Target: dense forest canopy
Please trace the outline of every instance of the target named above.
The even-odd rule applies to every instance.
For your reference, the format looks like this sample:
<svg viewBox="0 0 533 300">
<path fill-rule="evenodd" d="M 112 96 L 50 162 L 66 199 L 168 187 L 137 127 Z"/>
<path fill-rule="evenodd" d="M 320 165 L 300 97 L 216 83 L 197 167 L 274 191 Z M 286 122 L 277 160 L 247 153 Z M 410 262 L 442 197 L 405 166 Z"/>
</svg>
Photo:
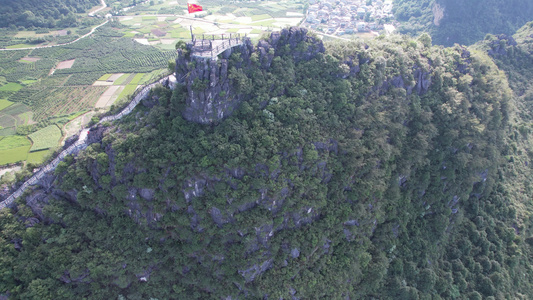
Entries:
<svg viewBox="0 0 533 300">
<path fill-rule="evenodd" d="M 529 0 L 472 0 L 468 1 L 458 0 L 394 0 L 394 15 L 403 23 L 400 27 L 400 32 L 416 35 L 424 31 L 429 32 L 436 44 L 450 46 L 456 43 L 470 45 L 482 39 L 487 33 L 496 34 L 512 34 L 527 22 L 533 20 L 533 2 Z"/>
<path fill-rule="evenodd" d="M 226 60 L 221 58 L 217 64 L 226 65 L 235 92 L 246 96 L 233 115 L 215 125 L 198 125 L 181 118 L 189 96 L 186 85 L 173 89 L 156 88 L 144 104 L 118 124 L 107 124 L 91 132 L 95 142 L 76 157 L 69 157 L 38 187 L 22 196 L 14 207 L 0 211 L 0 292 L 14 299 L 238 299 L 245 298 L 290 299 L 466 299 L 533 298 L 533 234 L 531 168 L 529 152 L 531 125 L 515 110 L 524 95 L 531 94 L 530 86 L 509 84 L 510 75 L 497 66 L 507 58 L 516 62 L 532 58 L 525 48 L 533 39 L 532 25 L 520 31 L 517 45 L 492 36 L 475 47 L 434 47 L 428 34 L 415 39 L 401 36 L 382 37 L 364 43 L 359 41 L 329 43 L 325 52 L 308 53 L 309 41 L 281 34 L 277 48 L 264 51 L 236 51 Z M 188 69 L 201 68 L 201 63 L 182 51 Z M 194 93 L 202 93 L 210 82 L 194 82 Z M 526 76 L 531 68 L 518 69 L 515 76 Z M 268 39 L 260 42 L 264 50 L 275 41 Z"/>
<path fill-rule="evenodd" d="M 72 27 L 77 26 L 76 14 L 83 13 L 92 8 L 102 3 L 98 0 L 22 0 L 2 0 L 0 3 L 0 27 L 8 27 L 19 26 L 27 28 L 36 27 L 50 28 L 61 27 Z"/>
</svg>

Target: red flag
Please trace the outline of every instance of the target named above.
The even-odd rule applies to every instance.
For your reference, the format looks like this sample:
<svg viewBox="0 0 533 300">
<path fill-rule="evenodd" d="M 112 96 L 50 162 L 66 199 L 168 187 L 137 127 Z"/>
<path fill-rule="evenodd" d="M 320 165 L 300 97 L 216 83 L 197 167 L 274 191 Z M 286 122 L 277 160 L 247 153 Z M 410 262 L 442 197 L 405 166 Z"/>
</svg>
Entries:
<svg viewBox="0 0 533 300">
<path fill-rule="evenodd" d="M 188 3 L 188 12 L 191 13 L 200 11 L 204 11 L 203 10 L 202 6 L 195 4 Z"/>
</svg>

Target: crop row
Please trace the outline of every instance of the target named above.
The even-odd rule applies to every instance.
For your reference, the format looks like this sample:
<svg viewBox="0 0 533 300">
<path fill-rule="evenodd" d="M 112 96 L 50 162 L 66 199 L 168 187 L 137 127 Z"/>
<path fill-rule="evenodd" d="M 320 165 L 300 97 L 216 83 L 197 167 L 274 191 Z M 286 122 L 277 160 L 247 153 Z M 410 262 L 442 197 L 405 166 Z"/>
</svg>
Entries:
<svg viewBox="0 0 533 300">
<path fill-rule="evenodd" d="M 93 107 L 95 103 L 103 93 L 107 87 L 97 86 L 83 86 L 81 87 L 62 87 L 50 89 L 44 93 L 37 96 L 36 99 L 31 99 L 32 101 L 30 105 L 34 113 L 34 121 L 40 121 L 55 116 L 69 114 Z"/>
<path fill-rule="evenodd" d="M 32 152 L 42 150 L 48 149 L 54 147 L 58 145 L 58 142 L 62 135 L 61 130 L 55 125 L 50 125 L 31 134 L 28 137 L 32 140 L 33 144 L 30 151 Z"/>
<path fill-rule="evenodd" d="M 14 82 L 27 78 L 39 78 L 44 76 L 48 74 L 50 70 L 54 67 L 56 63 L 54 60 L 47 59 L 43 59 L 35 62 L 27 63 L 15 62 L 2 65 L 3 70 L 0 74 L 6 77 L 6 80 Z"/>
</svg>

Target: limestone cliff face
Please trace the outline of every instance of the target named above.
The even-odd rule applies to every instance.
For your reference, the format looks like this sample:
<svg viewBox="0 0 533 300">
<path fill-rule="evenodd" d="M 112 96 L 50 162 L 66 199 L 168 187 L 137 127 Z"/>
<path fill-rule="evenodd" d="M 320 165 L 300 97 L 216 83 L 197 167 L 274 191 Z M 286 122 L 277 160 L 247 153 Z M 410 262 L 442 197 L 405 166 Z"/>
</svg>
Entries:
<svg viewBox="0 0 533 300">
<path fill-rule="evenodd" d="M 319 53 L 326 52 L 322 42 L 314 37 L 307 35 L 307 30 L 303 28 L 292 28 L 272 33 L 268 40 L 261 40 L 255 48 L 250 40 L 245 38 L 242 44 L 229 49 L 222 53 L 216 58 L 204 58 L 191 55 L 192 44 L 187 44 L 187 50 L 178 50 L 179 56 L 176 61 L 176 82 L 186 88 L 186 106 L 183 112 L 183 117 L 190 121 L 205 124 L 211 124 L 216 123 L 231 115 L 237 106 L 249 96 L 249 92 L 243 91 L 237 87 L 238 80 L 232 75 L 232 71 L 244 75 L 247 69 L 251 67 L 251 57 L 254 53 L 258 54 L 261 69 L 267 70 L 275 56 L 290 55 L 296 61 L 309 60 Z M 229 59 L 233 53 L 238 53 L 240 59 L 236 60 Z"/>
<path fill-rule="evenodd" d="M 184 118 L 190 121 L 205 124 L 215 123 L 229 116 L 246 95 L 236 93 L 229 76 L 228 66 L 229 66 L 228 58 L 234 50 L 243 53 L 250 53 L 253 46 L 249 40 L 245 40 L 244 44 L 227 50 L 219 56 L 223 58 L 217 59 L 194 57 L 185 53 L 190 50 L 192 45 L 188 45 L 189 49 L 186 51 L 179 50 L 179 56 L 176 61 L 176 75 L 177 83 L 186 87 L 187 92 L 186 107 L 183 113 Z"/>
</svg>

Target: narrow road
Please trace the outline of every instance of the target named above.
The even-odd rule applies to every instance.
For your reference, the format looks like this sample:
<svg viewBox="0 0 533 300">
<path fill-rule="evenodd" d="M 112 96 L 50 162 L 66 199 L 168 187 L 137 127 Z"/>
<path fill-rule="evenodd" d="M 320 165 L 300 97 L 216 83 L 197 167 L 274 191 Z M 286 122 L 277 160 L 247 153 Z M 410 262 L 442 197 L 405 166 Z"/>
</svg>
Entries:
<svg viewBox="0 0 533 300">
<path fill-rule="evenodd" d="M 107 6 L 107 4 L 103 1 L 105 0 L 101 0 L 102 7 L 97 9 L 93 11 L 88 14 L 89 16 L 93 16 L 100 11 L 106 8 Z"/>
<path fill-rule="evenodd" d="M 78 41 L 91 35 L 100 27 L 108 23 L 109 21 L 110 20 L 106 20 L 105 22 L 92 28 L 90 32 L 80 37 L 73 41 L 67 43 L 61 44 L 43 46 L 29 47 L 23 48 L 1 49 L 0 50 L 1 51 L 10 51 L 25 50 L 29 50 L 54 47 L 63 46 L 72 44 Z M 101 8 L 97 9 L 89 14 L 89 16 L 94 16 L 94 13 L 98 12 L 106 8 L 107 6 L 104 0 L 101 0 L 102 6 Z"/>
</svg>

